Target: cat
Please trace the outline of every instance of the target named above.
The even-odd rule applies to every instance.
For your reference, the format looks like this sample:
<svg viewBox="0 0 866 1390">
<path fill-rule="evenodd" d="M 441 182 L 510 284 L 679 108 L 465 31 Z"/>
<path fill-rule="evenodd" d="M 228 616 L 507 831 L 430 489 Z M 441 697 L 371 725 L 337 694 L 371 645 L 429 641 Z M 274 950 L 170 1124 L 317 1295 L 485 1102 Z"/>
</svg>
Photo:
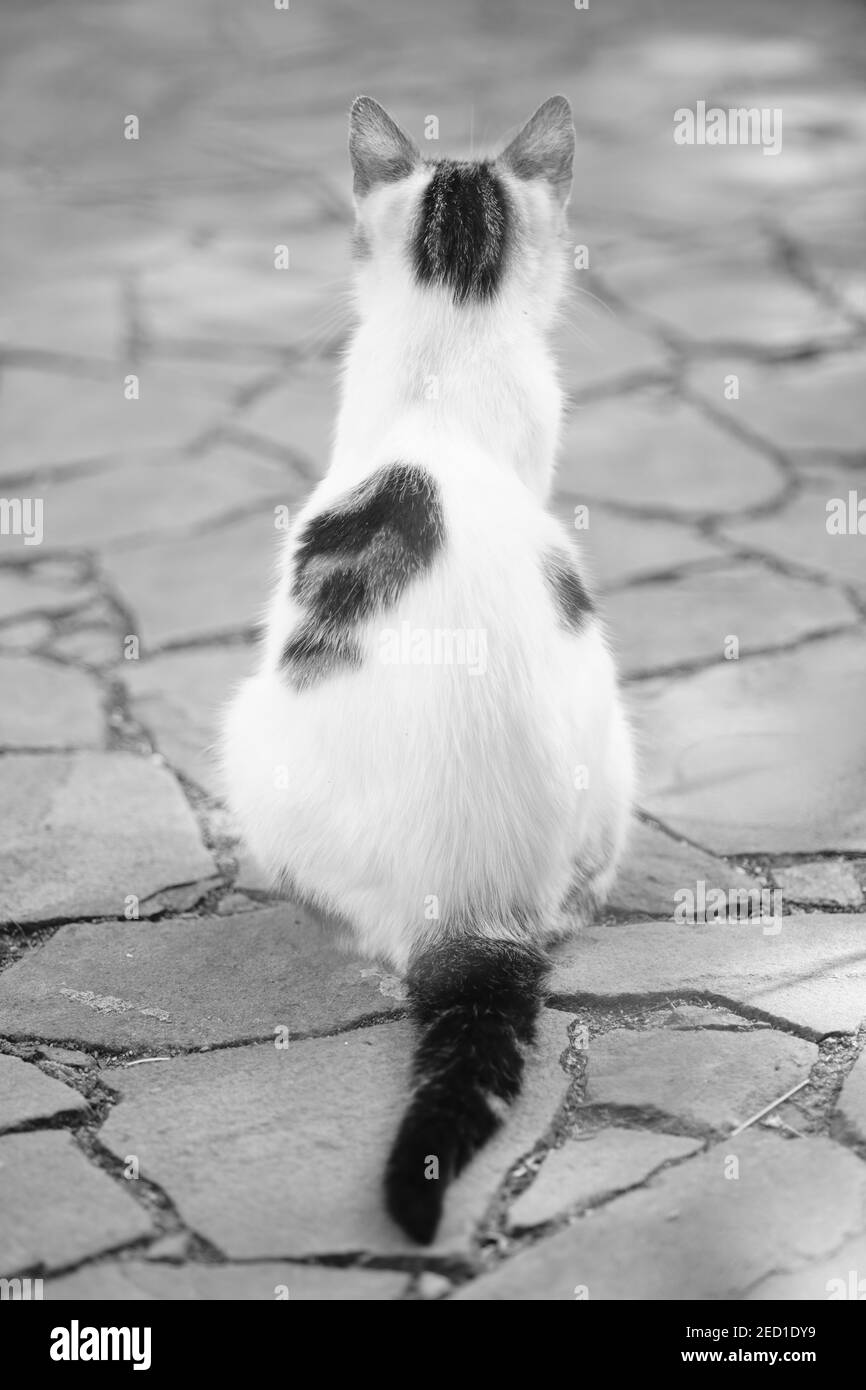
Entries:
<svg viewBox="0 0 866 1390">
<path fill-rule="evenodd" d="M 596 604 L 574 543 L 548 511 L 562 396 L 547 340 L 561 296 L 565 270 L 565 209 L 570 195 L 575 134 L 566 98 L 550 97 L 495 159 L 427 159 L 377 102 L 360 96 L 350 110 L 349 146 L 357 219 L 353 243 L 359 326 L 347 353 L 331 465 L 287 534 L 256 673 L 240 687 L 226 714 L 222 750 L 229 804 L 250 851 L 294 894 L 351 926 L 357 948 L 405 976 L 418 1031 L 413 1094 L 383 1175 L 387 1210 L 416 1242 L 430 1243 L 440 1221 L 445 1187 L 496 1129 L 517 1093 L 543 998 L 548 945 L 573 930 L 605 898 L 623 848 L 634 783 L 631 739 Z"/>
</svg>

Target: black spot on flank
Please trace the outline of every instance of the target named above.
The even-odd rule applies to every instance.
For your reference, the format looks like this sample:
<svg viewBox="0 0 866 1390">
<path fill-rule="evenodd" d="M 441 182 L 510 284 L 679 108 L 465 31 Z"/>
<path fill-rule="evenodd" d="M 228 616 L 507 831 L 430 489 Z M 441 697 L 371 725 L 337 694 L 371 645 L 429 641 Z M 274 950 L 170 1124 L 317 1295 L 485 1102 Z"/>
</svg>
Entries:
<svg viewBox="0 0 866 1390">
<path fill-rule="evenodd" d="M 291 594 L 305 610 L 304 621 L 287 645 L 281 662 L 300 690 L 342 667 L 361 665 L 360 647 L 352 630 L 361 622 L 395 604 L 409 583 L 427 570 L 444 542 L 444 526 L 438 489 L 433 479 L 422 468 L 397 463 L 380 470 L 307 523 L 297 543 Z"/>
<path fill-rule="evenodd" d="M 594 604 L 571 557 L 557 550 L 551 550 L 543 557 L 542 566 L 544 577 L 554 597 L 561 622 L 569 631 L 580 632 L 594 609 Z"/>
<path fill-rule="evenodd" d="M 456 303 L 490 298 L 498 289 L 504 264 L 511 219 L 509 202 L 502 182 L 487 162 L 475 163 L 442 160 L 435 165 L 433 176 L 423 195 L 413 245 L 413 257 L 416 275 L 420 282 L 450 286 Z"/>
<path fill-rule="evenodd" d="M 360 650 L 351 637 L 343 633 L 326 629 L 316 631 L 313 627 L 304 625 L 287 642 L 281 657 L 281 666 L 290 675 L 294 688 L 300 691 L 341 670 L 357 668 L 362 664 Z"/>
</svg>

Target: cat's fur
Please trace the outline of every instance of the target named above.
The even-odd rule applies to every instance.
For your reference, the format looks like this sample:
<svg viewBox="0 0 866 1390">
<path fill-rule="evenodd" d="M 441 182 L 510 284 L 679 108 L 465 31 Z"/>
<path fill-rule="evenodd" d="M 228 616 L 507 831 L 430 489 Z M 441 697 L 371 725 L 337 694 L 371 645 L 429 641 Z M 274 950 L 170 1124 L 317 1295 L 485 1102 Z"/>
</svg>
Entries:
<svg viewBox="0 0 866 1390">
<path fill-rule="evenodd" d="M 425 160 L 380 106 L 363 96 L 351 108 L 350 148 L 355 188 L 358 328 L 347 357 L 331 467 L 299 514 L 286 541 L 257 673 L 242 686 L 227 714 L 223 750 L 231 806 L 250 849 L 292 892 L 352 924 L 358 948 L 406 975 L 420 1031 L 413 1098 L 387 1165 L 386 1198 L 391 1215 L 418 1241 L 433 1238 L 446 1185 L 490 1134 L 519 1088 L 525 1047 L 532 1042 L 545 971 L 545 945 L 568 931 L 605 895 L 621 851 L 632 786 L 631 742 L 618 697 L 614 667 L 573 541 L 547 511 L 560 421 L 560 389 L 546 339 L 559 301 L 564 267 L 564 210 L 571 184 L 574 135 L 569 104 L 560 96 L 545 102 L 501 155 L 483 163 Z M 473 633 L 486 658 L 473 667 L 459 658 Z M 451 633 L 450 663 L 432 639 Z M 401 650 L 392 646 L 395 632 L 409 635 Z"/>
</svg>

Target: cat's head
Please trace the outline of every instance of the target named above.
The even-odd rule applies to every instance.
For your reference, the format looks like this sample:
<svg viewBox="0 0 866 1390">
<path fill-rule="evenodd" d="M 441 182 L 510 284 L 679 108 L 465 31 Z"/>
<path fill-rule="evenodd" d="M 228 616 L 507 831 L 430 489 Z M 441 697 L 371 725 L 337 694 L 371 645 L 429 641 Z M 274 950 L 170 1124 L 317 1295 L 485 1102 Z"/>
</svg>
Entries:
<svg viewBox="0 0 866 1390">
<path fill-rule="evenodd" d="M 349 144 L 357 219 L 355 240 L 361 308 L 411 287 L 436 297 L 462 314 L 481 306 L 500 305 L 543 327 L 550 322 L 559 298 L 563 269 L 564 214 L 571 188 L 575 136 L 570 105 L 562 95 L 544 102 L 500 154 L 483 160 L 425 159 L 412 141 L 377 102 L 363 95 L 355 100 L 350 113 Z"/>
</svg>

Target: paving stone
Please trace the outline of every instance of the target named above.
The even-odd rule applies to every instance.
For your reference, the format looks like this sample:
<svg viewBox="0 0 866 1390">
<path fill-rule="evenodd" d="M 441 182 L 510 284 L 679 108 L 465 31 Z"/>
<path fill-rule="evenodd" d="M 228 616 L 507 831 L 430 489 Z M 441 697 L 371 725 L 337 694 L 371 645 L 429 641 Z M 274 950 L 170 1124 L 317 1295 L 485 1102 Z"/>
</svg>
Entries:
<svg viewBox="0 0 866 1390">
<path fill-rule="evenodd" d="M 776 514 L 726 524 L 725 536 L 732 543 L 773 557 L 793 567 L 803 567 L 838 583 L 849 585 L 866 592 L 866 506 L 858 520 L 863 531 L 846 530 L 843 534 L 829 533 L 828 524 L 833 525 L 839 508 L 848 527 L 851 505 L 848 494 L 854 492 L 855 506 L 866 499 L 863 471 L 851 470 L 804 482 L 803 490 Z M 836 507 L 828 514 L 828 505 Z"/>
<path fill-rule="evenodd" d="M 829 1255 L 847 1239 L 863 1230 L 866 1171 L 855 1155 L 822 1137 L 793 1141 L 750 1131 L 655 1177 L 644 1187 L 617 1199 L 460 1289 L 454 1296 L 458 1301 L 541 1300 L 564 1301 L 587 1295 L 592 1300 L 731 1300 L 743 1297 L 759 1281 Z M 735 1171 L 730 1158 L 739 1160 L 739 1177 L 725 1177 Z"/>
<path fill-rule="evenodd" d="M 637 309 L 681 339 L 706 345 L 747 343 L 751 348 L 766 350 L 845 341 L 850 334 L 850 326 L 840 312 L 826 307 L 819 298 L 793 281 L 769 269 L 716 263 L 709 267 L 688 266 L 677 260 L 651 269 L 642 283 L 608 274 L 608 282 L 632 310 Z"/>
<path fill-rule="evenodd" d="M 106 1300 L 239 1301 L 285 1299 L 287 1289 L 288 1301 L 366 1301 L 399 1299 L 409 1284 L 405 1273 L 354 1268 L 334 1268 L 272 1262 L 231 1265 L 188 1264 L 181 1268 L 128 1260 L 87 1267 L 67 1276 L 44 1282 L 45 1300 Z"/>
<path fill-rule="evenodd" d="M 719 545 L 687 525 L 660 519 L 624 517 L 597 504 L 582 503 L 579 496 L 559 491 L 552 500 L 552 510 L 564 523 L 579 546 L 590 568 L 590 572 L 604 591 L 622 584 L 670 573 L 688 565 L 716 562 L 725 553 Z M 577 506 L 589 506 L 589 527 L 579 530 L 574 530 Z"/>
<path fill-rule="evenodd" d="M 0 1270 L 5 1277 L 20 1271 L 60 1268 L 149 1235 L 151 1222 L 129 1193 L 85 1158 L 70 1135 L 59 1131 L 44 1131 L 0 1137 Z"/>
<path fill-rule="evenodd" d="M 78 274 L 36 281 L 31 278 L 25 285 L 9 286 L 5 289 L 3 309 L 0 315 L 0 338 L 5 346 L 18 352 L 29 350 L 108 359 L 121 355 L 124 336 L 122 291 L 112 276 Z"/>
<path fill-rule="evenodd" d="M 574 409 L 564 429 L 558 474 L 559 488 L 598 501 L 618 502 L 683 516 L 726 515 L 765 503 L 781 493 L 782 475 L 767 458 L 702 416 L 698 411 L 660 393 L 647 391 Z"/>
<path fill-rule="evenodd" d="M 85 602 L 93 592 L 91 587 L 62 576 L 55 577 L 43 566 L 22 566 L 0 569 L 0 620 L 37 614 L 55 614 L 67 612 Z M 0 542 L 3 548 L 0 554 L 6 555 L 7 544 L 20 538 L 3 536 Z M 30 548 L 23 548 L 23 555 L 33 554 Z"/>
<path fill-rule="evenodd" d="M 103 624 L 83 625 L 84 626 L 63 633 L 51 642 L 51 652 L 65 660 L 77 661 L 95 668 L 111 665 L 123 659 L 125 635 Z"/>
<path fill-rule="evenodd" d="M 137 620 L 144 655 L 157 646 L 229 635 L 249 630 L 261 617 L 271 582 L 281 533 L 276 530 L 273 509 L 266 507 L 252 515 L 190 538 L 171 538 L 113 553 L 106 558 L 104 568 L 110 583 L 114 585 Z"/>
<path fill-rule="evenodd" d="M 614 1106 L 647 1114 L 658 1112 L 693 1125 L 715 1129 L 734 1128 L 806 1078 L 819 1055 L 814 1044 L 793 1036 L 768 1030 L 753 1033 L 615 1029 L 592 1040 L 589 1045 L 585 1101 L 586 1105 Z"/>
<path fill-rule="evenodd" d="M 801 903 L 832 903 L 841 907 L 858 908 L 863 905 L 864 895 L 855 870 L 844 862 L 827 860 L 814 860 L 808 862 L 773 868 L 773 877 L 788 902 Z"/>
<path fill-rule="evenodd" d="M 644 754 L 642 807 L 667 828 L 720 855 L 866 851 L 866 815 L 860 770 L 866 757 L 866 732 L 861 716 L 866 690 L 866 638 L 860 630 L 853 630 L 789 652 L 729 662 L 679 679 L 645 682 L 632 693 Z"/>
<path fill-rule="evenodd" d="M 87 1053 L 77 1050 L 59 1047 L 43 1046 L 40 1050 L 40 1055 L 46 1060 L 66 1066 L 90 1068 L 94 1063 L 94 1059 Z"/>
<path fill-rule="evenodd" d="M 250 1259 L 354 1251 L 418 1250 L 387 1220 L 381 1205 L 382 1175 L 389 1148 L 406 1103 L 412 1031 L 408 1023 L 394 1022 L 336 1037 L 297 1042 L 282 1051 L 270 1046 L 244 1047 L 175 1059 L 162 1065 L 113 1071 L 112 1084 L 122 1095 L 100 1134 L 114 1153 L 139 1155 L 142 1174 L 165 1186 L 189 1225 L 232 1257 Z M 528 1067 L 525 1091 L 504 1131 L 480 1155 L 450 1191 L 441 1245 L 466 1245 L 468 1221 L 481 1215 L 508 1166 L 535 1142 L 550 1120 L 569 1080 L 557 1060 L 567 1044 L 566 1016 L 547 1011 L 541 1032 L 541 1046 Z M 206 1156 L 207 1180 L 203 1180 L 202 1155 Z"/>
<path fill-rule="evenodd" d="M 672 916 L 677 904 L 674 894 L 682 887 L 699 879 L 718 888 L 753 889 L 761 886 L 756 878 L 722 860 L 675 839 L 647 823 L 635 820 L 630 830 L 626 851 L 606 906 L 610 910 L 646 916 Z"/>
<path fill-rule="evenodd" d="M 97 379 L 13 368 L 4 373 L 2 429 L 0 433 L 0 477 L 11 478 L 44 469 L 53 469 L 101 460 L 132 449 L 184 447 L 227 416 L 228 405 L 223 381 L 213 381 L 206 373 L 178 364 L 167 367 L 150 363 L 139 367 L 139 400 L 127 400 L 123 394 L 127 370 L 121 365 Z"/>
<path fill-rule="evenodd" d="M 564 1146 L 549 1153 L 531 1186 L 519 1196 L 510 1209 L 509 1222 L 513 1228 L 529 1228 L 551 1220 L 572 1208 L 582 1207 L 642 1182 L 663 1164 L 695 1152 L 703 1146 L 699 1139 L 612 1127 L 573 1139 Z"/>
<path fill-rule="evenodd" d="M 425 1300 L 435 1300 L 443 1297 L 451 1293 L 454 1287 L 451 1281 L 444 1276 L 430 1271 L 425 1271 L 419 1276 L 416 1286 L 416 1293 L 419 1298 Z"/>
<path fill-rule="evenodd" d="M 737 422 L 783 450 L 797 452 L 805 450 L 836 450 L 863 453 L 864 437 L 863 382 L 866 377 L 866 354 L 861 351 L 835 353 L 799 361 L 769 365 L 734 357 L 692 364 L 689 370 L 689 387 L 719 411 L 730 412 Z M 739 398 L 730 402 L 724 399 L 724 377 L 732 372 L 739 377 Z"/>
<path fill-rule="evenodd" d="M 810 1263 L 790 1273 L 771 1274 L 747 1293 L 749 1301 L 779 1300 L 784 1301 L 815 1301 L 866 1300 L 866 1231 L 844 1244 L 841 1248 L 826 1258 Z"/>
<path fill-rule="evenodd" d="M 171 1264 L 181 1264 L 185 1262 L 190 1253 L 192 1240 L 188 1233 L 181 1230 L 165 1235 L 152 1242 L 143 1253 L 143 1257 L 150 1262 L 167 1262 Z"/>
<path fill-rule="evenodd" d="M 0 809 L 0 839 L 6 848 L 0 872 L 0 898 L 3 920 L 24 923 L 61 918 L 122 915 L 129 895 L 137 896 L 141 915 L 159 908 L 147 900 L 176 885 L 196 884 L 213 876 L 216 867 L 202 843 L 191 811 L 172 775 L 155 761 L 120 752 L 82 754 L 8 754 L 3 764 L 5 796 Z"/>
<path fill-rule="evenodd" d="M 141 281 L 149 332 L 158 347 L 164 341 L 211 344 L 215 342 L 250 347 L 283 347 L 291 345 L 315 348 L 346 315 L 339 313 L 345 297 L 333 293 L 341 277 L 347 288 L 351 264 L 350 223 L 316 227 L 313 232 L 296 227 L 289 232 L 259 216 L 256 237 L 216 236 L 205 245 L 178 245 L 169 257 L 145 271 Z M 289 269 L 275 269 L 275 246 L 288 245 Z"/>
<path fill-rule="evenodd" d="M 851 1071 L 846 1077 L 838 1103 L 838 1111 L 846 1131 L 853 1135 L 860 1143 L 866 1143 L 866 1054 L 861 1054 Z"/>
<path fill-rule="evenodd" d="M 664 375 L 669 369 L 668 351 L 660 340 L 627 320 L 617 311 L 599 300 L 580 283 L 583 277 L 580 271 L 574 270 L 574 283 L 567 294 L 564 315 L 567 325 L 555 337 L 555 351 L 565 392 L 579 396 L 651 373 Z"/>
<path fill-rule="evenodd" d="M 279 907 L 222 916 L 146 922 L 76 923 L 62 927 L 38 952 L 29 953 L 0 976 L 0 1000 L 6 1036 L 29 1035 L 119 1049 L 205 1046 L 254 1038 L 273 1038 L 277 1027 L 288 1027 L 290 1037 L 316 1030 L 336 1029 L 396 1011 L 399 1003 L 378 989 L 383 973 L 341 951 L 337 929 L 292 903 Z"/>
<path fill-rule="evenodd" d="M 704 994 L 784 1019 L 814 1039 L 831 1032 L 856 1032 L 866 1012 L 866 919 L 857 915 L 810 913 L 776 918 L 777 934 L 763 934 L 768 923 L 732 922 L 679 925 L 670 921 L 588 926 L 566 947 L 557 950 L 550 988 L 555 997 L 596 997 L 608 999 Z"/>
<path fill-rule="evenodd" d="M 620 658 L 620 668 L 625 676 L 646 675 L 698 661 L 725 660 L 731 637 L 736 637 L 740 657 L 757 650 L 788 645 L 809 634 L 856 623 L 857 613 L 845 597 L 823 585 L 775 573 L 758 563 L 738 562 L 628 589 L 607 598 L 604 615 Z"/>
<path fill-rule="evenodd" d="M 222 795 L 224 790 L 215 752 L 220 717 L 234 688 L 253 670 L 255 654 L 249 646 L 232 645 L 166 653 L 135 662 L 125 662 L 121 673 L 128 692 L 133 715 L 151 734 L 159 751 L 175 769 L 199 786 L 216 795 Z"/>
<path fill-rule="evenodd" d="M 13 656 L 0 655 L 0 748 L 9 749 L 99 748 L 105 743 L 105 725 L 102 693 L 92 678 L 77 670 L 40 657 L 23 655 Z"/>
<path fill-rule="evenodd" d="M 6 650 L 25 651 L 44 646 L 50 641 L 53 629 L 49 620 L 42 618 L 32 618 L 6 624 L 0 629 L 0 648 Z"/>
<path fill-rule="evenodd" d="M 150 541 L 165 533 L 189 534 L 206 523 L 215 523 L 259 503 L 286 504 L 296 496 L 298 485 L 286 467 L 255 456 L 237 444 L 225 445 L 206 456 L 178 458 L 173 452 L 161 455 L 135 454 L 74 480 L 60 475 L 44 482 L 44 552 L 72 549 L 112 549 L 138 539 Z"/>
<path fill-rule="evenodd" d="M 39 1068 L 10 1055 L 0 1054 L 0 1130 L 8 1129 L 32 1120 L 47 1119 L 69 1112 L 83 1112 L 88 1108 L 86 1100 L 76 1091 L 42 1072 Z"/>
<path fill-rule="evenodd" d="M 293 363 L 284 368 L 284 380 L 261 396 L 239 417 L 235 429 L 245 437 L 252 436 L 265 441 L 269 447 L 289 457 L 297 457 L 309 479 L 317 478 L 325 472 L 336 418 L 337 400 L 337 371 L 334 361 Z"/>
</svg>

